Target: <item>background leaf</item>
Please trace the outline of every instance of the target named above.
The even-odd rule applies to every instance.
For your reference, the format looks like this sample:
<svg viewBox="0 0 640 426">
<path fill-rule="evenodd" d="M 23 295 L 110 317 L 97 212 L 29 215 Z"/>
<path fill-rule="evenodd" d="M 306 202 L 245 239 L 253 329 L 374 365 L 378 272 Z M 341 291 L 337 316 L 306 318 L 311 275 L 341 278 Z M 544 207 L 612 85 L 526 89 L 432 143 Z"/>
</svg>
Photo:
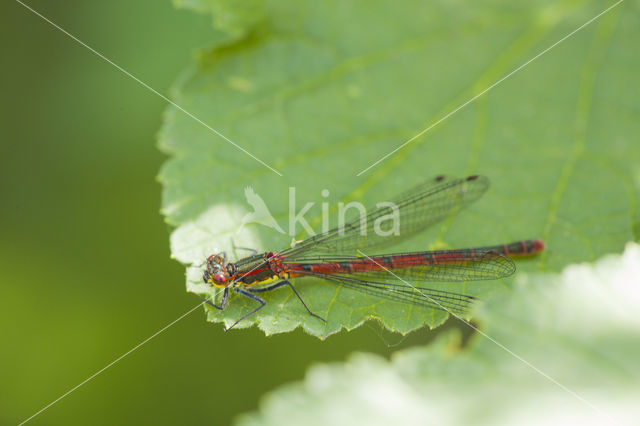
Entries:
<svg viewBox="0 0 640 426">
<path fill-rule="evenodd" d="M 458 332 L 442 336 L 433 345 L 397 352 L 391 361 L 369 354 L 355 354 L 347 363 L 314 366 L 308 372 L 304 381 L 279 388 L 264 398 L 259 412 L 243 416 L 238 423 L 242 425 L 333 424 L 411 425 L 432 424 L 564 424 L 636 424 L 640 413 L 637 401 L 640 396 L 640 371 L 636 357 L 640 349 L 640 321 L 636 313 L 640 298 L 640 246 L 630 243 L 623 255 L 606 257 L 595 264 L 570 266 L 561 274 L 532 275 L 522 279 L 513 294 L 500 300 L 496 299 L 483 306 L 478 315 L 486 334 L 576 394 L 572 395 L 482 335 L 476 333 L 467 348 L 460 348 Z"/>
<path fill-rule="evenodd" d="M 240 2 L 231 0 L 173 0 L 174 6 L 178 8 L 188 8 L 203 13 L 211 13 L 214 19 L 213 22 L 214 27 L 228 34 L 231 38 L 236 39 L 245 36 L 252 26 L 264 19 L 264 12 L 263 7 L 265 3 L 261 0 L 244 0 Z"/>
<path fill-rule="evenodd" d="M 423 2 L 415 0 L 399 8 L 389 2 L 265 2 L 252 20 L 244 9 L 235 14 L 226 2 L 188 3 L 200 10 L 224 10 L 230 17 L 218 26 L 231 34 L 200 54 L 198 63 L 184 73 L 172 93 L 175 101 L 284 175 L 279 176 L 174 108 L 168 108 L 160 135 L 160 148 L 171 156 L 159 176 L 164 188 L 162 210 L 169 224 L 177 227 L 171 238 L 172 255 L 182 263 L 198 265 L 211 253 L 230 250 L 232 237 L 239 246 L 276 251 L 288 246 L 292 238 L 257 224 L 241 227 L 242 216 L 251 211 L 243 195 L 247 185 L 260 195 L 283 229 L 288 230 L 289 187 L 296 188 L 295 211 L 310 201 L 316 203 L 306 217 L 319 230 L 322 201 L 332 206 L 357 199 L 370 206 L 436 174 L 466 175 L 472 173 L 486 174 L 494 184 L 484 198 L 454 220 L 400 246 L 398 250 L 488 245 L 526 238 L 544 238 L 550 249 L 540 257 L 519 263 L 520 269 L 558 269 L 564 265 L 621 249 L 625 241 L 638 238 L 640 218 L 636 205 L 640 191 L 640 166 L 629 159 L 639 158 L 637 64 L 628 55 L 639 29 L 637 3 L 626 2 L 527 66 L 478 100 L 358 178 L 356 174 L 607 7 L 605 2 L 522 2 L 498 9 L 489 1 L 463 5 L 449 2 Z M 298 301 L 285 289 L 265 295 L 269 305 L 241 325 L 256 324 L 268 334 L 286 331 L 301 325 L 310 334 L 325 336 L 343 328 L 352 329 L 373 316 L 391 330 L 406 332 L 427 324 L 434 327 L 447 319 L 443 312 L 413 309 L 363 296 L 321 281 L 305 279 L 295 283 L 313 311 L 328 319 L 326 326 L 308 315 Z M 452 284 L 449 289 L 483 297 L 510 287 L 507 279 L 501 283 Z M 254 305 L 235 298 L 223 313 L 208 310 L 208 319 L 230 324 Z M 197 293 L 210 293 L 196 267 L 188 269 L 187 290 Z M 306 237 L 299 227 L 291 233 L 302 239 Z"/>
</svg>

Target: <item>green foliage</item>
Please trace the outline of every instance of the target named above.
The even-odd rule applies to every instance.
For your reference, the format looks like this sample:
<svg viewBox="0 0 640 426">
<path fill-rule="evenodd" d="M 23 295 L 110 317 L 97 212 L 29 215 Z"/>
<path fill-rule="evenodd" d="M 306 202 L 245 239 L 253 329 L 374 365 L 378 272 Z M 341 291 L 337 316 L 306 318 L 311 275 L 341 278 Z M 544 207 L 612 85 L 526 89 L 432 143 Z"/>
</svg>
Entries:
<svg viewBox="0 0 640 426">
<path fill-rule="evenodd" d="M 446 334 L 432 345 L 396 353 L 391 361 L 369 354 L 356 354 L 346 363 L 314 366 L 308 372 L 304 381 L 279 388 L 264 397 L 259 412 L 243 416 L 238 423 L 244 426 L 271 425 L 291 425 L 362 424 L 374 425 L 473 424 L 562 424 L 567 422 L 573 424 L 636 424 L 639 415 L 640 373 L 637 356 L 640 350 L 640 322 L 636 309 L 640 301 L 640 245 L 630 244 L 623 256 L 610 256 L 598 261 L 594 266 L 584 265 L 570 266 L 561 274 L 540 274 L 524 277 L 510 296 L 492 300 L 478 310 L 478 318 L 486 335 L 475 334 L 467 347 L 461 348 L 458 334 Z"/>
<path fill-rule="evenodd" d="M 628 54 L 640 29 L 636 3 L 626 3 L 574 35 L 489 92 L 361 176 L 355 175 L 604 9 L 600 2 L 520 2 L 496 9 L 491 1 L 466 3 L 408 1 L 401 8 L 391 2 L 303 2 L 265 1 L 253 15 L 250 8 L 235 9 L 236 2 L 191 2 L 183 5 L 215 13 L 214 23 L 228 35 L 217 40 L 180 79 L 172 93 L 175 102 L 284 175 L 278 175 L 174 107 L 168 109 L 159 138 L 160 148 L 170 156 L 159 177 L 164 187 L 162 212 L 174 230 L 171 240 L 171 254 L 182 263 L 200 265 L 209 254 L 226 250 L 233 259 L 248 253 L 231 253 L 231 238 L 238 246 L 277 251 L 290 245 L 291 238 L 258 224 L 241 225 L 242 219 L 250 210 L 243 192 L 248 185 L 262 197 L 284 231 L 288 229 L 289 187 L 296 187 L 296 213 L 308 202 L 316 202 L 306 217 L 319 230 L 322 200 L 331 206 L 357 199 L 370 206 L 436 174 L 466 175 L 472 173 L 486 174 L 494 184 L 485 197 L 455 219 L 396 248 L 400 250 L 480 246 L 527 238 L 544 238 L 550 250 L 536 258 L 518 263 L 521 270 L 556 270 L 571 262 L 591 260 L 602 254 L 620 250 L 625 242 L 638 237 L 640 168 L 628 159 L 640 157 L 637 112 L 637 76 Z M 287 331 L 300 326 L 313 335 L 325 336 L 344 328 L 352 330 L 368 318 L 376 318 L 392 331 L 407 332 L 427 324 L 433 328 L 446 320 L 445 313 L 380 301 L 318 280 L 298 279 L 295 283 L 313 311 L 328 319 L 327 325 L 310 316 L 286 288 L 263 295 L 269 305 L 239 326 L 257 325 L 268 334 Z M 448 289 L 484 298 L 510 287 L 511 280 L 500 282 L 447 285 Z M 223 313 L 208 309 L 208 319 L 229 324 L 257 305 L 235 297 Z M 212 289 L 202 283 L 200 268 L 188 268 L 187 287 L 193 293 L 212 294 Z M 306 236 L 298 227 L 294 234 L 300 239 Z M 326 199 L 320 195 L 323 188 L 331 192 Z"/>
<path fill-rule="evenodd" d="M 214 27 L 228 34 L 235 39 L 242 37 L 257 23 L 264 17 L 263 4 L 263 0 L 244 0 L 240 1 L 234 0 L 173 0 L 174 5 L 178 8 L 190 8 L 202 13 L 211 13 L 214 18 L 213 23 Z"/>
</svg>

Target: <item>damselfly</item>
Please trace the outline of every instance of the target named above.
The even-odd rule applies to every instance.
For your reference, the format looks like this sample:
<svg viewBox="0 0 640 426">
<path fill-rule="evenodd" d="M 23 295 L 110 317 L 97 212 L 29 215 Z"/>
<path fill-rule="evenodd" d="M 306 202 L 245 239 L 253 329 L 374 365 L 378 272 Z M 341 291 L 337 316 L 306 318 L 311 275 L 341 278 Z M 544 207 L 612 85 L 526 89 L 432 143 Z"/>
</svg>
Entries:
<svg viewBox="0 0 640 426">
<path fill-rule="evenodd" d="M 442 310 L 458 315 L 466 312 L 475 297 L 428 287 L 414 282 L 452 282 L 499 279 L 515 273 L 515 263 L 508 257 L 529 255 L 542 251 L 545 244 L 540 240 L 528 240 L 486 247 L 391 254 L 375 254 L 374 249 L 401 241 L 452 215 L 481 196 L 489 187 L 489 179 L 476 175 L 463 178 L 452 179 L 441 176 L 426 182 L 366 215 L 344 225 L 302 241 L 282 251 L 257 254 L 229 263 L 225 252 L 208 256 L 203 277 L 204 282 L 224 290 L 220 306 L 205 298 L 206 303 L 222 311 L 227 304 L 231 290 L 260 304 L 237 320 L 228 330 L 266 305 L 266 301 L 257 294 L 288 285 L 311 316 L 326 321 L 311 311 L 289 279 L 304 276 L 316 277 L 332 283 L 379 297 L 417 306 Z M 395 213 L 398 219 L 396 232 L 379 232 L 379 220 Z"/>
</svg>

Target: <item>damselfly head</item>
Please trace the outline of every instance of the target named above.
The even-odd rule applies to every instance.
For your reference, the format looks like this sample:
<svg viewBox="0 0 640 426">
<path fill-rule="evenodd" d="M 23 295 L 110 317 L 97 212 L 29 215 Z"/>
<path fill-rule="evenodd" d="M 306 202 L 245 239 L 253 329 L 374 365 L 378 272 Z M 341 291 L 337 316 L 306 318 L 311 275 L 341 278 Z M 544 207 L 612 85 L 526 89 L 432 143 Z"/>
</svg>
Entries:
<svg viewBox="0 0 640 426">
<path fill-rule="evenodd" d="M 203 278 L 204 282 L 216 287 L 224 287 L 228 285 L 230 281 L 230 276 L 225 264 L 224 257 L 219 255 L 210 255 L 206 263 L 206 268 L 203 274 Z"/>
</svg>

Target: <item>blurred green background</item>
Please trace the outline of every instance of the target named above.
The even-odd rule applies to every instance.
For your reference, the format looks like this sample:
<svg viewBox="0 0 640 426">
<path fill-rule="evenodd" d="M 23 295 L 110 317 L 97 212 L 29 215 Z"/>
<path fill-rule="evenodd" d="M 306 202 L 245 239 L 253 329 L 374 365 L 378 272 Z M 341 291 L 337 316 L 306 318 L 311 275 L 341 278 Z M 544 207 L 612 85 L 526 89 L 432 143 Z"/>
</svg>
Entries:
<svg viewBox="0 0 640 426">
<path fill-rule="evenodd" d="M 169 258 L 168 237 L 170 230 L 159 213 L 161 187 L 154 179 L 165 158 L 155 147 L 155 138 L 167 103 L 14 1 L 1 5 L 3 62 L 1 83 L 3 96 L 1 157 L 0 326 L 3 348 L 0 352 L 0 424 L 18 424 L 199 303 L 197 297 L 184 291 L 184 268 Z M 255 329 L 224 333 L 221 326 L 205 323 L 203 311 L 197 310 L 32 420 L 29 424 L 228 424 L 237 413 L 255 409 L 260 395 L 280 384 L 301 378 L 307 366 L 316 361 L 340 360 L 356 349 L 388 355 L 392 350 L 426 341 L 433 336 L 424 329 L 403 339 L 368 326 L 321 341 L 298 331 L 267 338 Z M 164 94 L 199 46 L 204 48 L 212 37 L 211 17 L 174 9 L 169 1 L 56 2 L 30 1 L 28 5 Z"/>
</svg>

